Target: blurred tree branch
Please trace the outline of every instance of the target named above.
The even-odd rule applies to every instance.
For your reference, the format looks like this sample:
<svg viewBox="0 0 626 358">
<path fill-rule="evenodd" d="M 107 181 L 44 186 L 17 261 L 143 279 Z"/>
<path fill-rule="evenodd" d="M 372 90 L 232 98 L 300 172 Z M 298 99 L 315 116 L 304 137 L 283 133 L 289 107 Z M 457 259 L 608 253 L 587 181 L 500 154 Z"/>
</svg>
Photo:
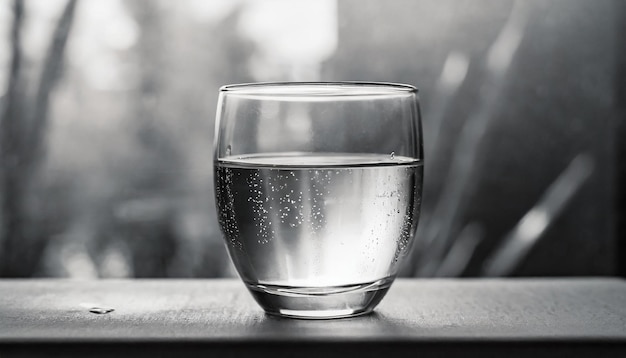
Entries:
<svg viewBox="0 0 626 358">
<path fill-rule="evenodd" d="M 23 15 L 24 9 L 23 0 L 15 0 L 13 6 L 14 19 L 11 30 L 10 45 L 12 56 L 10 66 L 8 85 L 5 101 L 6 105 L 0 119 L 0 126 L 2 138 L 2 149 L 5 149 L 5 142 L 4 138 L 6 132 L 4 128 L 13 124 L 9 120 L 14 115 L 18 108 L 17 101 L 19 97 L 19 76 L 22 58 L 21 45 L 21 36 L 23 20 Z M 3 150 L 0 154 L 4 156 L 5 151 Z"/>
<path fill-rule="evenodd" d="M 19 176 L 19 153 L 22 147 L 20 142 L 22 138 L 21 131 L 22 121 L 17 120 L 22 117 L 20 112 L 22 96 L 20 82 L 20 76 L 22 61 L 21 41 L 24 18 L 24 5 L 23 0 L 14 0 L 13 5 L 13 20 L 10 39 L 10 47 L 12 56 L 4 111 L 0 120 L 0 197 L 2 201 L 0 207 L 0 243 L 1 247 L 0 256 L 0 276 L 6 276 L 11 274 L 11 264 L 10 253 L 17 240 L 13 234 L 18 224 L 18 212 L 22 212 L 21 201 L 15 198 L 22 196 L 22 188 Z"/>
<path fill-rule="evenodd" d="M 10 40 L 12 55 L 5 110 L 1 117 L 0 128 L 0 196 L 1 200 L 0 219 L 0 277 L 23 277 L 32 276 L 37 268 L 41 254 L 45 245 L 42 239 L 32 234 L 32 227 L 28 233 L 30 220 L 28 190 L 34 180 L 36 171 L 43 156 L 42 152 L 48 120 L 49 97 L 58 81 L 66 46 L 74 16 L 77 0 L 68 0 L 57 23 L 46 56 L 34 100 L 28 98 L 22 89 L 21 70 L 23 59 L 21 48 L 21 37 L 24 20 L 24 0 L 13 0 L 13 21 Z"/>
<path fill-rule="evenodd" d="M 463 215 L 471 202 L 471 196 L 483 165 L 484 139 L 493 120 L 494 114 L 498 106 L 512 61 L 525 34 L 529 7 L 521 1 L 515 1 L 508 20 L 491 46 L 485 60 L 486 73 L 484 94 L 475 112 L 470 115 L 463 126 L 453 157 L 450 170 L 445 180 L 444 188 L 430 217 L 429 224 L 423 228 L 425 240 L 428 249 L 422 252 L 423 258 L 417 261 L 424 263 L 415 271 L 417 276 L 425 277 L 432 276 L 436 274 L 458 235 Z"/>
<path fill-rule="evenodd" d="M 64 55 L 67 42 L 73 21 L 76 5 L 76 0 L 68 0 L 56 27 L 50 44 L 47 52 L 41 75 L 35 100 L 34 112 L 32 114 L 28 136 L 30 142 L 28 147 L 29 151 L 26 157 L 28 162 L 35 164 L 38 158 L 43 158 L 40 152 L 43 142 L 44 133 L 47 127 L 47 120 L 50 94 L 59 80 L 63 64 Z"/>
</svg>

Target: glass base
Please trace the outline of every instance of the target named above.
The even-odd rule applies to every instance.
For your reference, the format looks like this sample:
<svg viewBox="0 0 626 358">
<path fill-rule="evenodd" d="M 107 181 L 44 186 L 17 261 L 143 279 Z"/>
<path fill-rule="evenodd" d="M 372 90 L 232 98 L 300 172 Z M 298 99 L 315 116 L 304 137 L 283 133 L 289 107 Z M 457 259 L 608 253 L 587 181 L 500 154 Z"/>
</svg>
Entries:
<svg viewBox="0 0 626 358">
<path fill-rule="evenodd" d="M 259 305 L 269 314 L 284 317 L 306 319 L 326 319 L 352 317 L 370 313 L 386 294 L 394 278 L 390 277 L 373 282 L 346 286 L 324 287 L 296 287 L 246 283 L 248 288 Z"/>
</svg>

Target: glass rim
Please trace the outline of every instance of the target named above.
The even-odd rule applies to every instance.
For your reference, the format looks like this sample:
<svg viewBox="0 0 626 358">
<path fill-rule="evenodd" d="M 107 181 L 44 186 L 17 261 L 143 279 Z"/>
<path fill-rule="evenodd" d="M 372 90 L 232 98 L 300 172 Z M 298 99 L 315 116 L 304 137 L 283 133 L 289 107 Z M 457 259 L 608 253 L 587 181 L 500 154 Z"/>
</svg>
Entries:
<svg viewBox="0 0 626 358">
<path fill-rule="evenodd" d="M 328 97 L 359 96 L 387 96 L 413 94 L 417 94 L 418 90 L 415 86 L 401 83 L 360 81 L 334 81 L 328 82 L 324 81 L 292 82 L 286 81 L 284 82 L 264 82 L 233 84 L 225 85 L 220 88 L 220 93 L 226 93 L 235 95 L 254 96 L 258 96 L 262 97 L 269 96 Z"/>
</svg>

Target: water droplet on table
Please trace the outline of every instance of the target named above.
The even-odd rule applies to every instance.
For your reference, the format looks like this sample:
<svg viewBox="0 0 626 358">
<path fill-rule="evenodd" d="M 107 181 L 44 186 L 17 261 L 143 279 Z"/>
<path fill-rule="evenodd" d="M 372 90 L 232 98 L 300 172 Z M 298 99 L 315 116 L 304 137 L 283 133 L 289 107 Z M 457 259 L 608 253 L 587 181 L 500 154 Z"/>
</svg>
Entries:
<svg viewBox="0 0 626 358">
<path fill-rule="evenodd" d="M 105 307 L 93 307 L 89 309 L 89 312 L 96 314 L 106 314 L 114 311 L 114 309 L 113 308 Z"/>
</svg>

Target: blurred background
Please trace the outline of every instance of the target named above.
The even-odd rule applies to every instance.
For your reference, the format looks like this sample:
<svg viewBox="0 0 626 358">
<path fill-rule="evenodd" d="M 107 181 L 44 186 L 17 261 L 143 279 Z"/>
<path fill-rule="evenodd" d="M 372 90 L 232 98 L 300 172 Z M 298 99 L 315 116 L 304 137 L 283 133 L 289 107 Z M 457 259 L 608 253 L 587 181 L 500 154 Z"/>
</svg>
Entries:
<svg viewBox="0 0 626 358">
<path fill-rule="evenodd" d="M 426 173 L 422 215 L 411 260 L 402 268 L 402 276 L 590 276 L 623 274 L 623 192 L 624 120 L 626 105 L 626 4 L 619 0 L 444 0 L 436 1 L 414 0 L 178 0 L 0 0 L 0 277 L 234 277 L 217 225 L 213 192 L 212 141 L 218 88 L 224 84 L 263 81 L 326 81 L 345 80 L 403 82 L 420 88 L 426 157 Z"/>
</svg>

